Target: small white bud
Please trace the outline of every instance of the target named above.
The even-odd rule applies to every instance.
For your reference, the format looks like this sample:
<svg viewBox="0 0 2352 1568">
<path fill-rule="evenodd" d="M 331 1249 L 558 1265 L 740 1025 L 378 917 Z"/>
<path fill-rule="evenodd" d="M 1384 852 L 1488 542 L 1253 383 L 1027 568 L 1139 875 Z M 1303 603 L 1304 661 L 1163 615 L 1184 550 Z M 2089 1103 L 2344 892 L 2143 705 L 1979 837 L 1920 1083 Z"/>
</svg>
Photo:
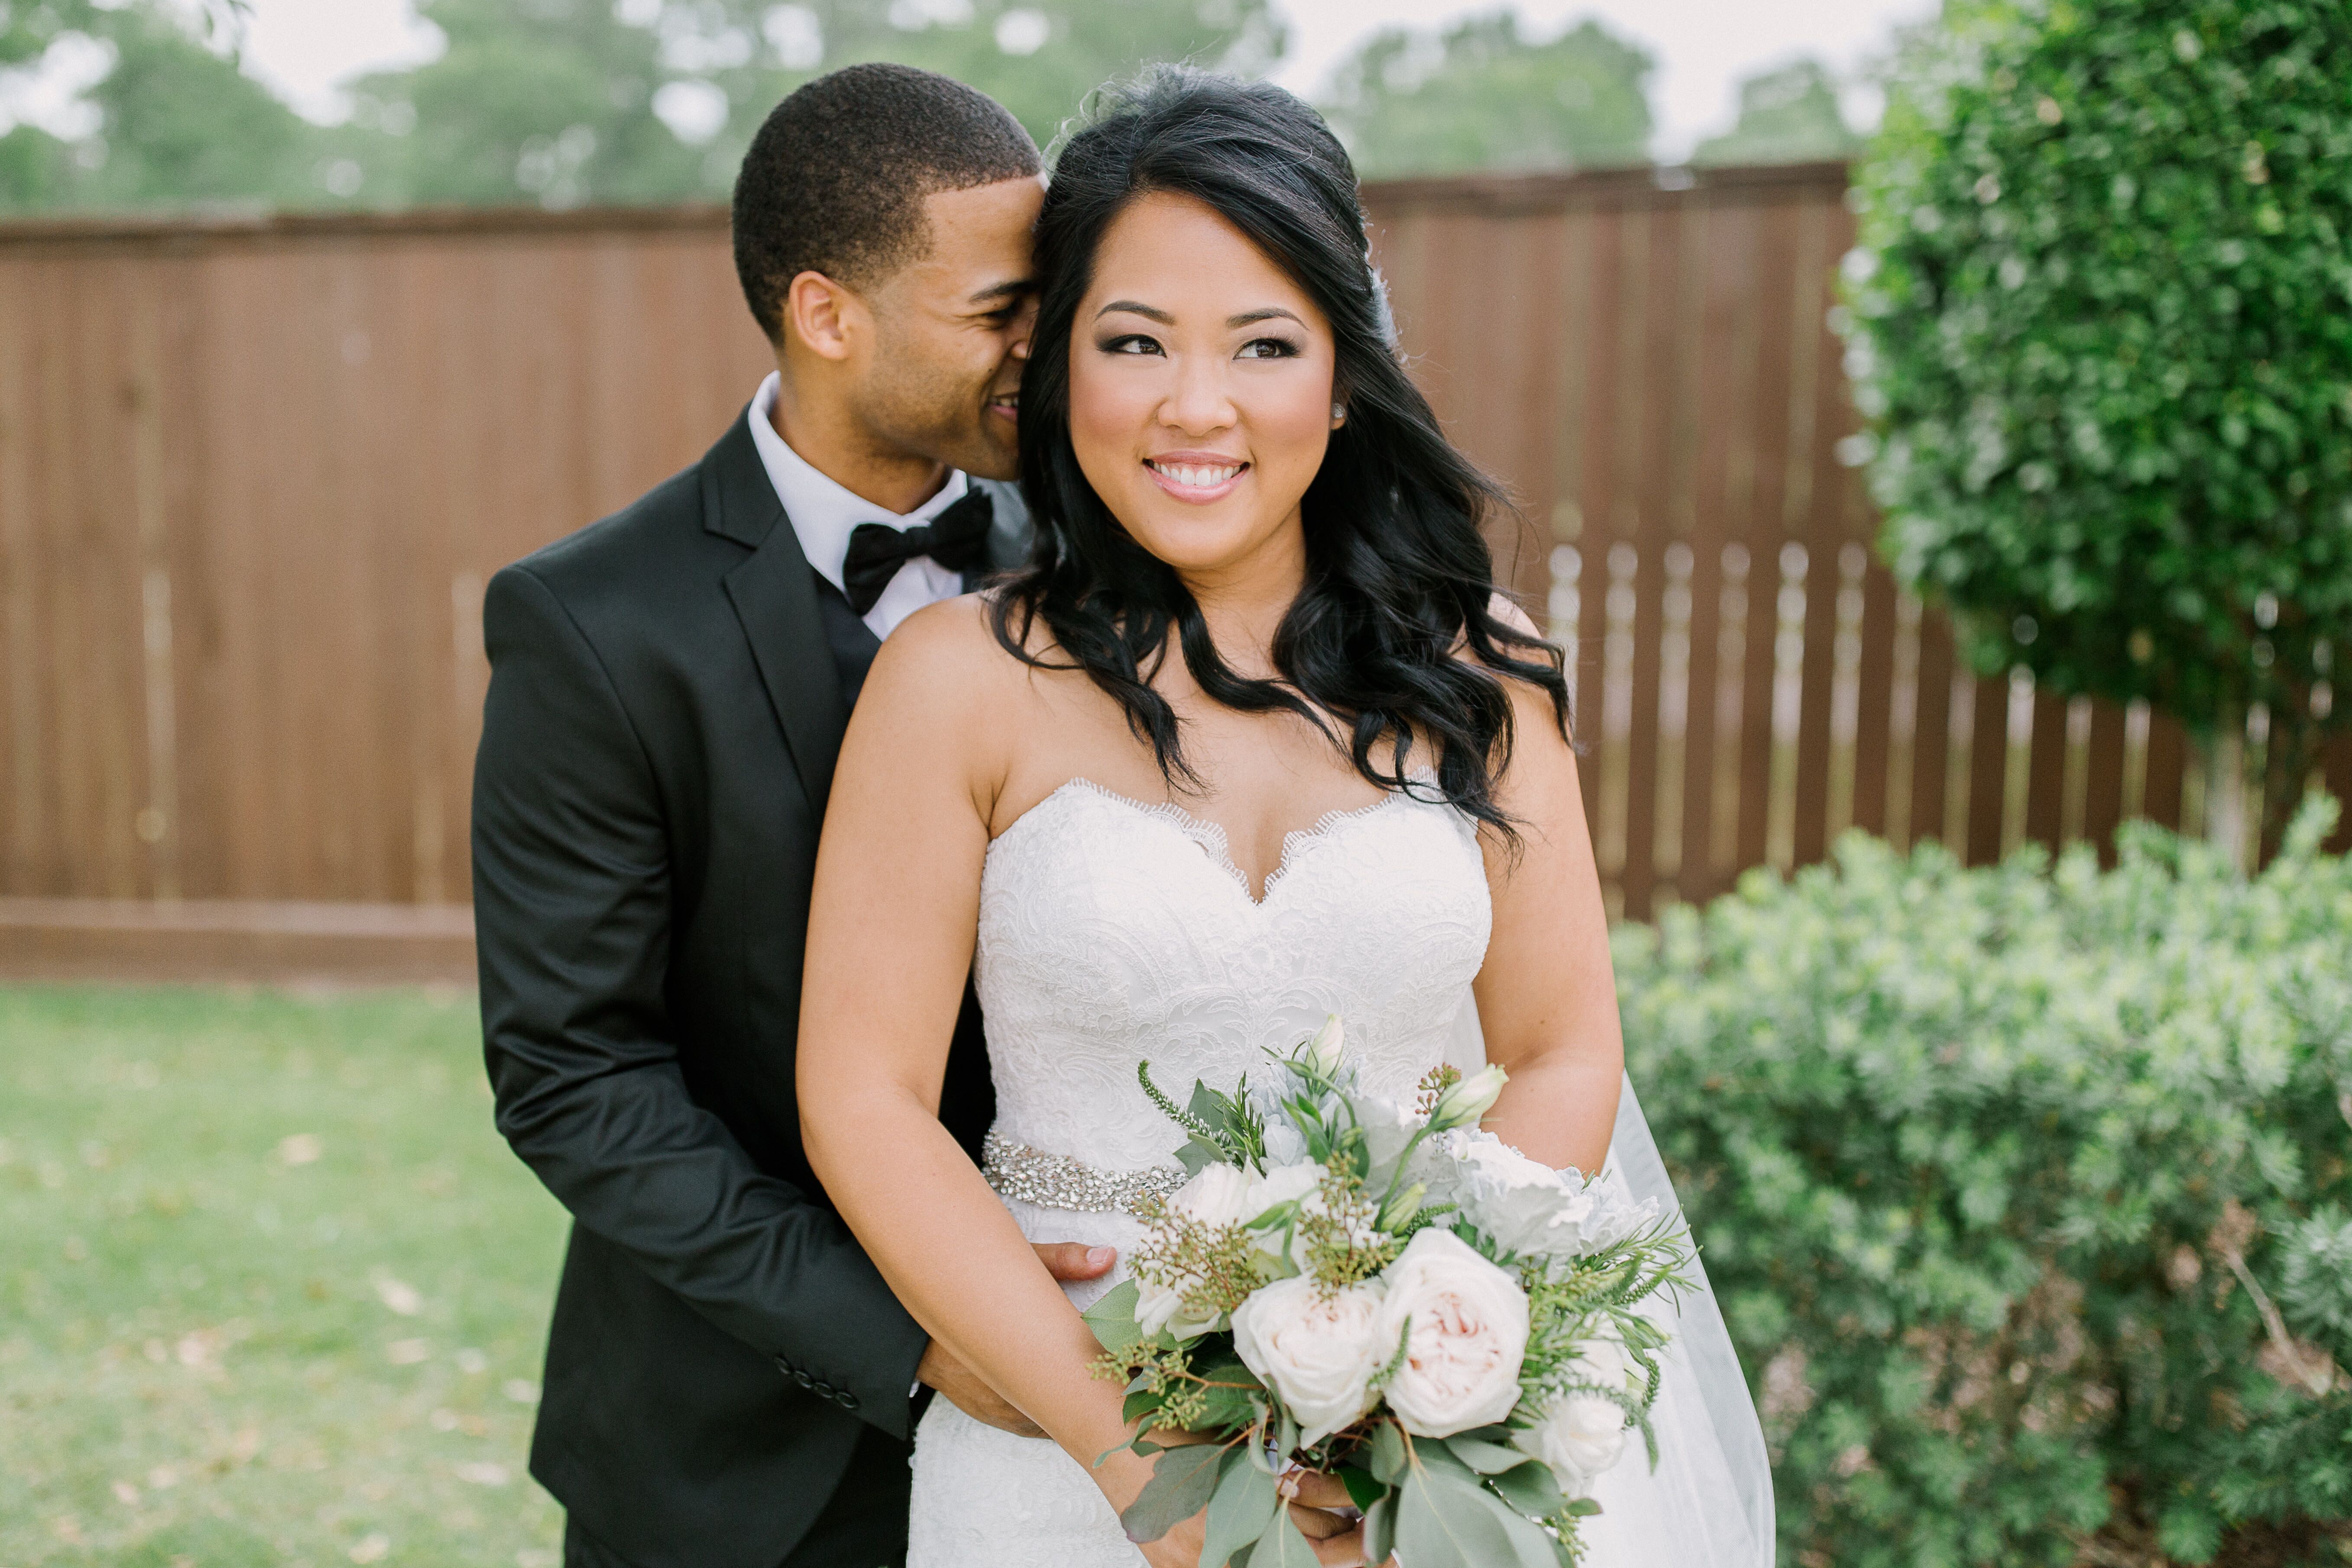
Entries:
<svg viewBox="0 0 2352 1568">
<path fill-rule="evenodd" d="M 1335 1079 L 1343 1062 L 1344 1029 L 1339 1015 L 1329 1015 L 1324 1025 L 1302 1047 L 1300 1060 L 1326 1079 Z"/>
<path fill-rule="evenodd" d="M 1434 1104 L 1429 1124 L 1433 1132 L 1476 1125 L 1495 1104 L 1508 1077 L 1500 1066 L 1492 1065 L 1446 1089 Z"/>
</svg>

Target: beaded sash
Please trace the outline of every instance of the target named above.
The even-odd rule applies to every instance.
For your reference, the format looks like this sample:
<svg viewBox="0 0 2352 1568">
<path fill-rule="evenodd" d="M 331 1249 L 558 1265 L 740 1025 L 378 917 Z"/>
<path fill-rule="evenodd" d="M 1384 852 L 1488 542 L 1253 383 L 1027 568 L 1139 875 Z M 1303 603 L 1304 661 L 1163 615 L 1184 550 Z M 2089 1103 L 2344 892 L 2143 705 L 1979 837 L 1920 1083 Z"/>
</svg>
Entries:
<svg viewBox="0 0 2352 1568">
<path fill-rule="evenodd" d="M 982 1174 L 1002 1196 L 1040 1206 L 1083 1212 L 1138 1215 L 1146 1199 L 1171 1194 L 1190 1178 L 1181 1168 L 1159 1167 L 1122 1172 L 1104 1171 L 1072 1157 L 1049 1153 L 1015 1142 L 992 1130 L 983 1142 Z"/>
</svg>

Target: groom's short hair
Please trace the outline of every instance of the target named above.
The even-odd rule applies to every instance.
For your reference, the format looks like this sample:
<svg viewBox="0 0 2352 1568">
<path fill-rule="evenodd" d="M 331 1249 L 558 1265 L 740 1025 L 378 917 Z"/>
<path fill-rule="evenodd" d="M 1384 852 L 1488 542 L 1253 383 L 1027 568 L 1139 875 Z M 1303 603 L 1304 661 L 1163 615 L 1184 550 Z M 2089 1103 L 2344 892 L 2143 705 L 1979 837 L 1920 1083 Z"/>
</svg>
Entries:
<svg viewBox="0 0 2352 1568">
<path fill-rule="evenodd" d="M 1038 174 L 1043 163 L 1037 147 L 1021 123 L 994 99 L 945 76 L 895 63 L 853 65 L 815 79 L 791 93 L 772 110 L 753 138 L 739 173 L 733 197 L 733 246 L 739 277 L 751 312 L 772 342 L 782 339 L 782 302 L 793 277 L 810 269 L 856 287 L 877 281 L 924 254 L 929 239 L 922 201 L 930 195 Z"/>
</svg>

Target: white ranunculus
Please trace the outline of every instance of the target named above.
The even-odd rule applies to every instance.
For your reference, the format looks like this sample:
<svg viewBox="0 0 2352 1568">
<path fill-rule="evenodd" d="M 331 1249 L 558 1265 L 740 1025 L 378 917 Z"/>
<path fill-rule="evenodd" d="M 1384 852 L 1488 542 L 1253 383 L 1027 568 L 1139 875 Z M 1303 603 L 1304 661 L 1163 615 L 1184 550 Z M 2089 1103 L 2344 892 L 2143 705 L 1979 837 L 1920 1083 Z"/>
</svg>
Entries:
<svg viewBox="0 0 2352 1568">
<path fill-rule="evenodd" d="M 1581 1237 L 1580 1250 L 1589 1253 L 1612 1246 L 1645 1229 L 1657 1220 L 1661 1212 L 1659 1200 L 1654 1196 L 1635 1202 L 1631 1189 L 1620 1173 L 1606 1172 L 1586 1183 L 1572 1169 L 1562 1173 L 1591 1200 L 1591 1207 L 1581 1213 L 1576 1223 Z"/>
<path fill-rule="evenodd" d="M 1395 1173 L 1397 1163 L 1423 1125 L 1424 1119 L 1390 1099 L 1373 1094 L 1361 1094 L 1351 1097 L 1350 1102 L 1358 1123 L 1364 1131 L 1370 1168 L 1369 1184 L 1376 1192 L 1385 1189 Z"/>
<path fill-rule="evenodd" d="M 1449 1231 L 1433 1227 L 1418 1232 L 1384 1275 L 1387 1289 L 1381 1311 L 1381 1343 L 1392 1355 L 1402 1335 L 1408 1335 L 1402 1363 L 1386 1389 L 1386 1400 L 1410 1434 L 1438 1438 L 1505 1419 L 1519 1400 L 1518 1378 L 1529 1332 L 1528 1300 L 1514 1279 Z"/>
<path fill-rule="evenodd" d="M 1146 1339 L 1165 1331 L 1179 1341 L 1192 1339 L 1217 1327 L 1217 1316 L 1203 1318 L 1183 1311 L 1184 1296 L 1202 1284 L 1199 1277 L 1188 1274 L 1171 1284 L 1155 1284 L 1138 1279 L 1139 1293 L 1136 1310 L 1137 1325 Z"/>
<path fill-rule="evenodd" d="M 1253 1184 L 1244 1210 L 1248 1224 L 1265 1220 L 1268 1211 L 1286 1203 L 1297 1203 L 1302 1210 L 1315 1208 L 1325 1172 L 1324 1167 L 1309 1161 L 1272 1167 Z M 1273 1261 L 1275 1273 L 1306 1271 L 1306 1248 L 1293 1215 L 1289 1224 L 1253 1233 L 1257 1249 Z"/>
<path fill-rule="evenodd" d="M 1488 1135 L 1473 1138 L 1459 1132 L 1449 1134 L 1447 1151 L 1460 1164 L 1459 1202 L 1470 1221 L 1506 1249 L 1526 1256 L 1550 1255 L 1564 1242 L 1580 1236 L 1571 1217 L 1591 1205 L 1556 1172 Z"/>
<path fill-rule="evenodd" d="M 1313 1280 L 1300 1276 L 1268 1285 L 1253 1293 L 1232 1315 L 1235 1347 L 1243 1362 L 1279 1394 L 1302 1427 L 1301 1443 L 1310 1445 L 1361 1416 L 1372 1401 L 1369 1384 L 1381 1363 L 1384 1342 L 1378 1329 L 1382 1291 L 1373 1283 L 1344 1288 L 1323 1299 Z"/>
<path fill-rule="evenodd" d="M 1587 1391 L 1553 1394 L 1543 1405 L 1538 1424 L 1513 1433 L 1512 1444 L 1545 1463 L 1567 1497 L 1591 1497 L 1595 1480 L 1619 1462 L 1627 1442 L 1627 1422 L 1622 1407 L 1615 1402 Z M 1599 1340 L 1587 1346 L 1571 1364 L 1572 1379 L 1614 1388 L 1627 1387 L 1631 1364 L 1615 1341 Z"/>
<path fill-rule="evenodd" d="M 1248 1206 L 1254 1182 L 1248 1171 L 1223 1163 L 1208 1165 L 1167 1198 L 1170 1211 L 1213 1227 L 1237 1226 L 1255 1212 Z M 1189 1274 L 1171 1282 L 1156 1283 L 1139 1279 L 1136 1312 L 1139 1328 L 1148 1337 L 1165 1330 L 1179 1340 L 1193 1338 L 1216 1327 L 1218 1318 L 1184 1314 L 1182 1299 L 1202 1282 Z"/>
<path fill-rule="evenodd" d="M 1244 1224 L 1255 1222 L 1277 1205 L 1301 1200 L 1319 1188 L 1326 1173 L 1323 1165 L 1304 1160 L 1294 1163 L 1274 1166 L 1250 1184 L 1242 1210 Z"/>
<path fill-rule="evenodd" d="M 1458 1184 L 1452 1195 L 1472 1222 L 1507 1248 L 1528 1258 L 1574 1258 L 1593 1253 L 1639 1231 L 1658 1216 L 1656 1199 L 1635 1204 L 1622 1181 L 1612 1175 L 1588 1181 L 1573 1169 L 1556 1171 L 1525 1156 L 1486 1132 L 1462 1130 L 1446 1134 L 1443 1152 L 1454 1166 Z"/>
<path fill-rule="evenodd" d="M 1168 1208 L 1213 1227 L 1241 1224 L 1257 1212 L 1248 1206 L 1255 1181 L 1247 1170 L 1234 1165 L 1220 1163 L 1207 1165 L 1167 1198 Z"/>
</svg>

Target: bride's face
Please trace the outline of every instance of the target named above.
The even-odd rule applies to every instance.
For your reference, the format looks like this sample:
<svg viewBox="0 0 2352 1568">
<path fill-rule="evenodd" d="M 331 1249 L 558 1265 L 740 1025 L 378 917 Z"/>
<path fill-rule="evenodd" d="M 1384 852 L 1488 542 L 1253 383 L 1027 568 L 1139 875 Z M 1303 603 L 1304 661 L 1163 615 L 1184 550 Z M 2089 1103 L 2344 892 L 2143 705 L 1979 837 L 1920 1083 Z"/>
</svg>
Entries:
<svg viewBox="0 0 2352 1568">
<path fill-rule="evenodd" d="M 1188 197 L 1155 194 L 1137 199 L 1113 222 L 1097 248 L 1091 288 L 1078 308 L 1070 342 L 1070 430 L 1075 454 L 1087 479 L 1124 528 L 1145 549 L 1188 577 L 1224 577 L 1277 557 L 1295 561 L 1300 541 L 1300 500 L 1322 464 L 1334 416 L 1334 344 L 1327 320 L 1304 291 L 1213 208 Z"/>
</svg>

